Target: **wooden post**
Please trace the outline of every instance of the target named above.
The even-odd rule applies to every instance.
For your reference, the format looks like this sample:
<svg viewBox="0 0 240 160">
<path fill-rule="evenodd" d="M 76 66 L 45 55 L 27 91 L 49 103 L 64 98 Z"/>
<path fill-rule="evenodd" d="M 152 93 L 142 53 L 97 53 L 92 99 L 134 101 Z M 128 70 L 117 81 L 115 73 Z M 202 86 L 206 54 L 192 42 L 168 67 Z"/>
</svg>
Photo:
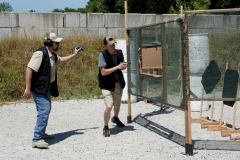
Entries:
<svg viewBox="0 0 240 160">
<path fill-rule="evenodd" d="M 237 101 L 236 100 L 234 107 L 234 111 L 233 122 L 232 129 L 235 130 L 235 126 L 236 116 L 237 105 Z"/>
<path fill-rule="evenodd" d="M 200 118 L 202 117 L 203 101 L 203 99 L 201 102 L 200 115 L 199 119 Z M 204 86 L 202 89 L 202 98 L 204 98 Z M 207 67 L 207 62 L 205 62 L 205 71 Z"/>
<path fill-rule="evenodd" d="M 126 52 L 129 44 L 129 36 L 127 32 L 128 24 L 128 14 L 127 1 L 124 1 L 125 11 L 125 23 L 126 37 L 126 48 L 127 46 L 126 50 Z M 132 95 L 128 94 L 128 110 L 127 123 L 131 123 L 132 122 L 131 113 L 131 96 Z"/>
<path fill-rule="evenodd" d="M 236 100 L 234 107 L 234 111 L 233 122 L 232 129 L 235 130 L 235 126 L 236 116 L 237 105 L 237 101 Z M 238 95 L 239 83 L 239 79 L 238 77 L 238 82 L 237 89 L 236 98 Z M 240 65 L 240 62 L 238 65 L 238 75 L 240 73 L 239 69 Z"/>
<path fill-rule="evenodd" d="M 223 115 L 224 103 L 222 102 L 221 110 L 220 121 L 220 126 L 222 123 Z"/>
<path fill-rule="evenodd" d="M 128 110 L 127 123 L 131 123 L 132 122 L 131 113 L 131 96 L 132 95 L 128 94 Z"/>
<path fill-rule="evenodd" d="M 182 102 L 183 98 L 183 84 L 182 69 L 182 56 L 183 58 L 182 51 L 182 46 L 180 46 L 180 64 L 179 62 L 180 66 L 179 69 L 180 67 L 180 75 L 179 79 L 181 79 L 181 81 L 180 94 L 181 94 L 180 99 Z M 181 10 L 180 11 L 182 20 L 183 18 L 183 6 L 181 6 Z M 180 38 L 181 40 L 181 35 Z"/>
<path fill-rule="evenodd" d="M 212 101 L 212 105 L 211 118 L 211 122 L 213 122 L 213 118 L 214 108 L 214 101 Z M 215 88 L 213 91 L 213 98 L 215 98 Z"/>
<path fill-rule="evenodd" d="M 189 47 L 187 23 L 184 19 L 184 24 L 183 24 L 185 28 L 183 31 L 185 33 L 184 36 L 184 50 L 183 48 L 184 56 L 184 64 L 185 68 L 184 69 L 184 73 L 186 73 L 184 77 L 185 87 L 184 86 L 185 94 L 185 106 L 186 104 L 185 113 L 185 154 L 192 156 L 193 154 L 192 136 L 191 133 L 191 108 L 190 101 L 187 100 L 190 98 L 190 92 L 189 88 L 190 84 L 189 79 L 190 75 L 189 74 L 189 54 L 188 47 Z M 185 13 L 185 17 L 186 19 L 186 15 Z"/>
<path fill-rule="evenodd" d="M 128 27 L 128 14 L 127 1 L 124 1 L 125 7 L 125 29 L 129 28 Z M 126 48 L 129 44 L 129 35 L 127 34 L 127 30 L 126 32 Z"/>
<path fill-rule="evenodd" d="M 190 101 L 188 101 L 187 106 L 187 110 L 185 110 L 185 153 L 192 156 L 193 154 L 192 136 L 191 133 L 191 108 Z"/>
<path fill-rule="evenodd" d="M 165 25 L 164 22 L 161 26 L 161 30 L 162 42 L 162 55 L 163 59 L 162 60 L 163 76 L 162 92 L 162 101 L 163 103 L 167 103 L 167 49 L 166 36 Z"/>
<path fill-rule="evenodd" d="M 181 4 L 181 10 L 180 11 L 181 17 L 183 20 L 183 6 Z"/>
<path fill-rule="evenodd" d="M 200 115 L 199 116 L 200 119 L 202 116 L 202 112 L 203 104 L 203 100 L 201 100 Z M 202 90 L 202 98 L 204 98 L 204 87 Z"/>
<path fill-rule="evenodd" d="M 224 103 L 222 102 L 221 112 L 220 119 L 220 125 L 221 127 L 223 116 Z M 227 61 L 226 66 L 226 71 L 229 67 L 229 63 Z"/>
<path fill-rule="evenodd" d="M 224 103 L 222 102 L 221 112 L 220 121 L 220 126 L 222 123 L 223 115 Z M 229 63 L 227 61 L 226 66 L 226 71 L 229 67 Z"/>
</svg>

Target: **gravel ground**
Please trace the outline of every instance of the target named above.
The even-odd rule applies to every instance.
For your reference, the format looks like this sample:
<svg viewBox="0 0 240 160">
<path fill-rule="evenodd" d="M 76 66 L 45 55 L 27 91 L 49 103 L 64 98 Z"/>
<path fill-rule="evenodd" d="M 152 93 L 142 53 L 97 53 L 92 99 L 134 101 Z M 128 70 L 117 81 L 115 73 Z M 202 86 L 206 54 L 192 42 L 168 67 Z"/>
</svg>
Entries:
<svg viewBox="0 0 240 160">
<path fill-rule="evenodd" d="M 103 125 L 103 113 L 105 106 L 102 99 L 98 100 L 78 100 L 56 101 L 52 101 L 52 108 L 47 129 L 47 133 L 55 136 L 55 139 L 46 141 L 50 144 L 49 149 L 39 149 L 30 147 L 37 115 L 34 103 L 20 103 L 8 105 L 4 105 L 0 107 L 0 139 L 1 143 L 0 148 L 0 160 L 9 159 L 55 159 L 87 159 L 108 160 L 112 159 L 116 160 L 135 159 L 211 159 L 239 159 L 240 155 L 240 141 L 230 141 L 230 137 L 221 137 L 221 131 L 207 131 L 207 129 L 201 129 L 201 125 L 196 123 L 192 124 L 192 136 L 194 147 L 194 152 L 198 152 L 192 156 L 181 154 L 185 152 L 185 135 L 184 112 L 166 107 L 161 108 L 158 104 L 150 103 L 145 103 L 142 99 L 136 103 L 132 103 L 132 113 L 133 123 L 127 124 L 127 104 L 122 104 L 119 117 L 126 126 L 125 128 L 119 128 L 110 122 L 109 124 L 111 135 L 110 137 L 103 137 L 102 133 Z M 228 123 L 232 123 L 233 108 L 225 106 L 223 120 Z M 216 102 L 214 114 L 214 120 L 220 119 L 221 102 Z M 237 110 L 236 128 L 240 129 L 240 111 Z M 192 112 L 192 118 L 199 118 L 199 112 Z M 210 116 L 211 109 L 203 112 L 203 116 Z"/>
</svg>

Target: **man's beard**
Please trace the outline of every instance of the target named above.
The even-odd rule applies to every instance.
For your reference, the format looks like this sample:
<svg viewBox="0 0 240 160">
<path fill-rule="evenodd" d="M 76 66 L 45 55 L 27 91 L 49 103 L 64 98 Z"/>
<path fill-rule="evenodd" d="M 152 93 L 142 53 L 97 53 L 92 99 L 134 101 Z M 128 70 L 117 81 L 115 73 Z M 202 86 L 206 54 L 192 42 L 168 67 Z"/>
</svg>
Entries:
<svg viewBox="0 0 240 160">
<path fill-rule="evenodd" d="M 58 47 L 55 49 L 52 50 L 57 51 L 58 51 Z"/>
</svg>

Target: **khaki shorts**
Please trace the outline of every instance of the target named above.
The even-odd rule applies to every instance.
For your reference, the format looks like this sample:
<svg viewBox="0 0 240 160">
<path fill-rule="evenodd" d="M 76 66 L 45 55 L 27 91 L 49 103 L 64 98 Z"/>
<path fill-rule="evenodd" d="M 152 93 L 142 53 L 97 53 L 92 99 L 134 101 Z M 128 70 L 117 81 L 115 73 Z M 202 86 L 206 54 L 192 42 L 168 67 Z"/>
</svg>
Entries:
<svg viewBox="0 0 240 160">
<path fill-rule="evenodd" d="M 116 82 L 115 85 L 115 89 L 114 91 L 110 91 L 103 89 L 102 88 L 102 92 L 104 100 L 105 105 L 107 106 L 111 105 L 111 106 L 115 105 L 113 106 L 120 106 L 121 102 L 121 99 L 123 91 L 119 82 Z"/>
</svg>

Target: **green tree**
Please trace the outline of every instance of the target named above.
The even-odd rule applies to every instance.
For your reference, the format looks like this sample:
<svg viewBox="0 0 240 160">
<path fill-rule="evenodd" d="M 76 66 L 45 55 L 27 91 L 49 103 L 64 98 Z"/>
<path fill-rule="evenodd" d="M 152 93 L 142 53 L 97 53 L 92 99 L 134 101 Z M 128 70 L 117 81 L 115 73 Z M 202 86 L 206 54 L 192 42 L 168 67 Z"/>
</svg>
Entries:
<svg viewBox="0 0 240 160">
<path fill-rule="evenodd" d="M 51 12 L 62 12 L 63 14 L 64 10 L 56 8 L 57 9 L 55 9 Z"/>
<path fill-rule="evenodd" d="M 136 0 L 129 0 L 127 1 L 128 3 L 128 13 L 146 13 L 146 8 L 150 6 L 147 6 L 147 2 L 144 0 L 138 0 L 140 1 Z M 124 12 L 124 9 L 123 10 Z"/>
<path fill-rule="evenodd" d="M 83 13 L 86 13 L 86 9 L 84 8 L 79 8 L 78 7 L 77 12 Z"/>
<path fill-rule="evenodd" d="M 219 9 L 234 8 L 240 8 L 240 1 L 238 0 L 211 0 L 210 10 L 211 9 Z"/>
<path fill-rule="evenodd" d="M 192 7 L 193 5 L 193 10 L 207 10 L 210 6 L 211 3 L 210 0 L 194 0 L 196 1 L 191 1 Z"/>
<path fill-rule="evenodd" d="M 143 13 L 141 14 L 148 13 L 152 13 L 157 14 L 168 13 L 169 9 L 171 6 L 176 7 L 175 0 L 147 0 L 149 1 L 143 0 L 127 0 L 128 6 L 128 12 L 131 13 Z M 125 13 L 124 2 L 126 0 L 101 0 L 103 6 L 105 6 L 102 8 L 105 8 L 105 14 L 106 12 L 115 13 Z"/>
<path fill-rule="evenodd" d="M 121 14 L 125 13 L 124 2 L 126 0 L 117 0 L 115 6 L 115 13 L 123 13 Z M 130 13 L 129 10 L 128 12 Z M 128 8 L 129 8 L 129 7 L 128 6 Z"/>
<path fill-rule="evenodd" d="M 168 13 L 169 9 L 171 5 L 175 7 L 175 0 L 147 0 L 149 1 L 143 0 L 127 0 L 128 4 L 128 12 L 131 13 L 153 13 L 157 14 Z M 88 5 L 87 3 L 86 10 L 84 10 L 88 13 L 125 13 L 124 2 L 126 0 L 89 0 Z"/>
<path fill-rule="evenodd" d="M 168 13 L 171 6 L 174 8 L 176 8 L 176 1 L 174 0 L 150 0 L 146 2 L 147 4 L 146 3 L 147 8 L 145 9 L 145 13 L 152 13 L 159 14 Z"/>
<path fill-rule="evenodd" d="M 67 12 L 77 12 L 77 10 L 73 8 L 71 8 L 65 7 L 64 11 Z"/>
<path fill-rule="evenodd" d="M 102 4 L 102 0 L 89 0 L 88 4 L 87 2 L 86 11 L 88 13 L 108 13 L 107 9 L 105 8 L 107 7 Z"/>
<path fill-rule="evenodd" d="M 178 14 L 180 13 L 180 7 L 183 6 L 183 10 L 185 11 L 190 10 L 205 10 L 209 9 L 209 8 L 211 4 L 211 0 L 176 0 L 175 2 L 176 6 L 171 6 L 169 10 L 169 13 L 173 13 Z"/>
<path fill-rule="evenodd" d="M 14 10 L 13 9 L 9 3 L 5 2 L 1 2 L 0 5 L 0 11 L 6 11 L 10 12 Z"/>
<path fill-rule="evenodd" d="M 77 9 L 65 7 L 64 9 L 59 9 L 57 8 L 52 11 L 53 12 L 63 12 L 61 13 L 68 12 L 76 12 L 85 13 L 85 11 L 86 13 L 85 8 L 79 8 Z"/>
<path fill-rule="evenodd" d="M 102 9 L 99 9 L 104 13 L 116 13 L 115 8 L 115 6 L 117 1 L 113 0 L 100 0 L 100 1 L 102 5 Z"/>
<path fill-rule="evenodd" d="M 28 12 L 37 12 L 35 10 L 31 10 Z"/>
</svg>

